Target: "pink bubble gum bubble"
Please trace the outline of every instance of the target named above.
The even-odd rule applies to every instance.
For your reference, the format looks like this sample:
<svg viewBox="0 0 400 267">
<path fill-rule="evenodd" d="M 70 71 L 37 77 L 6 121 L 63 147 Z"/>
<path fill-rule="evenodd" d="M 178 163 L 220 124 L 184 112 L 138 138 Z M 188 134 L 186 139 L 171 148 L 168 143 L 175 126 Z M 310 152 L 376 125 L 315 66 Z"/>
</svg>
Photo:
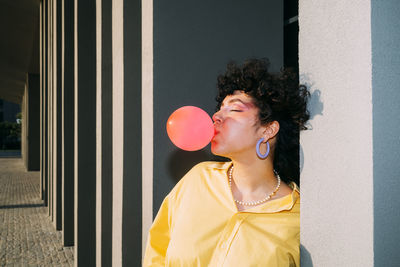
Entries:
<svg viewBox="0 0 400 267">
<path fill-rule="evenodd" d="M 182 149 L 188 151 L 195 151 L 204 148 L 211 140 L 214 134 L 214 130 L 213 123 L 209 115 L 203 109 L 193 106 L 184 106 L 173 112 L 168 119 L 166 126 L 168 135 L 173 144 Z"/>
</svg>

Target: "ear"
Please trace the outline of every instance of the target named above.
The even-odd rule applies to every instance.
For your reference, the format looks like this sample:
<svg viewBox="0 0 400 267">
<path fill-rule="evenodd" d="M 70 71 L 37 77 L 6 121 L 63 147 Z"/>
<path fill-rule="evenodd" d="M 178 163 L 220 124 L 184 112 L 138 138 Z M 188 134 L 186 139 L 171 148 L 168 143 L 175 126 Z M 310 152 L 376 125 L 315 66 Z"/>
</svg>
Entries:
<svg viewBox="0 0 400 267">
<path fill-rule="evenodd" d="M 273 138 L 278 134 L 280 127 L 279 122 L 277 121 L 273 121 L 264 126 L 264 128 L 265 128 L 263 132 L 263 136 L 265 141 L 266 141 Z"/>
</svg>

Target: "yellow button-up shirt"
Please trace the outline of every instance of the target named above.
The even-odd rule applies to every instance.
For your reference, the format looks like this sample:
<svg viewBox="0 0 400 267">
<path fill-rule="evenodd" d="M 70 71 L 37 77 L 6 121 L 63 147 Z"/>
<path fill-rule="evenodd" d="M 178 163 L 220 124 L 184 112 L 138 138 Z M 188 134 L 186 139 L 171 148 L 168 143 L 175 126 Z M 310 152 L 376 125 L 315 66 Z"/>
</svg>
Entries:
<svg viewBox="0 0 400 267">
<path fill-rule="evenodd" d="M 149 232 L 143 266 L 214 266 L 218 267 L 227 266 L 266 266 L 271 267 L 300 266 L 299 252 L 300 238 L 300 216 L 299 190 L 295 183 L 288 184 L 293 190 L 291 194 L 239 212 L 235 203 L 228 183 L 227 172 L 232 162 L 202 162 L 191 169 L 177 184 L 164 200 Z"/>
</svg>

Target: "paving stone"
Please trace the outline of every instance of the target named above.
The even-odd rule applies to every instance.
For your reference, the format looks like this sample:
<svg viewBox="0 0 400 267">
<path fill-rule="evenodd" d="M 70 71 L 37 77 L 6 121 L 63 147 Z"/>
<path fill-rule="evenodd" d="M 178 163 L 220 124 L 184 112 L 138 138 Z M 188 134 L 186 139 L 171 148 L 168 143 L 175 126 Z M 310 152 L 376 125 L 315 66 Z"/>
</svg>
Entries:
<svg viewBox="0 0 400 267">
<path fill-rule="evenodd" d="M 26 172 L 21 158 L 0 158 L 0 266 L 74 266 L 74 258 L 73 247 L 62 247 L 62 232 L 56 231 L 48 215 L 48 208 L 43 206 L 43 202 L 40 198 L 40 172 Z"/>
</svg>

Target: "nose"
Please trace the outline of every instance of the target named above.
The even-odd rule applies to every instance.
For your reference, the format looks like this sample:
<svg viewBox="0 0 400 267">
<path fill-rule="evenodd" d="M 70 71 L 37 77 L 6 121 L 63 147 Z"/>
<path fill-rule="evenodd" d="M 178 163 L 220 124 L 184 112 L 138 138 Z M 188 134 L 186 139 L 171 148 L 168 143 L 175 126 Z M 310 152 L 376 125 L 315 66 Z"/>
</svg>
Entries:
<svg viewBox="0 0 400 267">
<path fill-rule="evenodd" d="M 221 117 L 220 110 L 216 112 L 215 112 L 212 117 L 212 119 L 214 123 L 214 124 L 219 123 L 220 123 L 222 118 Z"/>
</svg>

